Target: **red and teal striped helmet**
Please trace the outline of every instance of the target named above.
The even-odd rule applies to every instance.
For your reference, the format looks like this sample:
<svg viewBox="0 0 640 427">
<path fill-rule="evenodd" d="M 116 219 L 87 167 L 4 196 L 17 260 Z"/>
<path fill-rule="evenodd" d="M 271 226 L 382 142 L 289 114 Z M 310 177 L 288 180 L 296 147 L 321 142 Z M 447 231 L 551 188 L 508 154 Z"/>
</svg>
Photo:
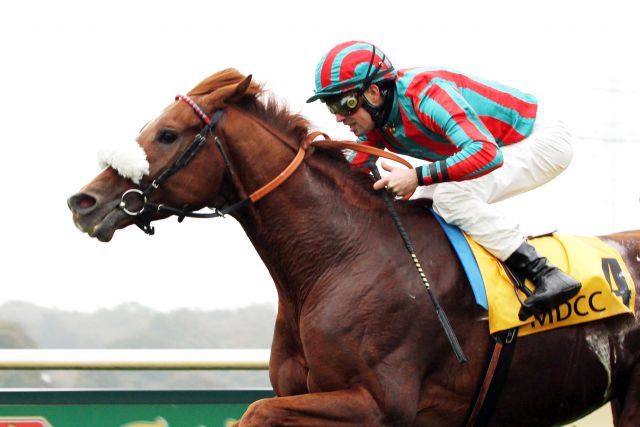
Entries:
<svg viewBox="0 0 640 427">
<path fill-rule="evenodd" d="M 344 93 L 356 89 L 365 90 L 370 84 L 384 80 L 392 80 L 396 78 L 397 74 L 390 61 L 381 50 L 377 48 L 371 43 L 358 41 L 347 41 L 336 46 L 323 56 L 317 67 L 315 77 L 315 94 L 307 100 L 308 103 L 322 98 Z"/>
</svg>

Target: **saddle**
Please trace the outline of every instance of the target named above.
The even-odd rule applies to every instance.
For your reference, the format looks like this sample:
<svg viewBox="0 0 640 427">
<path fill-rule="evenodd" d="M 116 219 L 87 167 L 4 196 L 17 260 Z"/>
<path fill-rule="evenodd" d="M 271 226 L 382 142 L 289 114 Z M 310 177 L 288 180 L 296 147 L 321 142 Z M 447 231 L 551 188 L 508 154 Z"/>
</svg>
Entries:
<svg viewBox="0 0 640 427">
<path fill-rule="evenodd" d="M 530 239 L 530 243 L 552 263 L 581 282 L 583 286 L 579 294 L 551 310 L 523 321 L 517 319 L 521 303 L 534 288 L 531 283 L 515 276 L 506 266 L 458 228 L 447 223 L 431 210 L 443 229 L 459 258 L 467 275 L 478 304 L 488 310 L 489 327 L 491 335 L 518 327 L 518 337 L 566 326 L 593 321 L 621 314 L 634 314 L 635 285 L 619 252 L 614 248 L 598 238 L 558 234 L 552 234 Z"/>
</svg>

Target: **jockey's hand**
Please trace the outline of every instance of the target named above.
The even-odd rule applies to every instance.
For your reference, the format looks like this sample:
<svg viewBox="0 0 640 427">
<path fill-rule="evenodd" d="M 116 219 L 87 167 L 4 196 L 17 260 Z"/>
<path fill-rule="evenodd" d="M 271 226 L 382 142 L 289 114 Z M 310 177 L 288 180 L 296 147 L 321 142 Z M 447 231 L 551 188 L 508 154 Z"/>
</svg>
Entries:
<svg viewBox="0 0 640 427">
<path fill-rule="evenodd" d="M 395 167 L 383 161 L 381 164 L 382 168 L 390 173 L 374 183 L 373 187 L 376 191 L 387 187 L 391 194 L 397 197 L 401 197 L 413 193 L 416 189 L 418 185 L 418 177 L 415 169 L 407 169 L 403 167 Z"/>
</svg>

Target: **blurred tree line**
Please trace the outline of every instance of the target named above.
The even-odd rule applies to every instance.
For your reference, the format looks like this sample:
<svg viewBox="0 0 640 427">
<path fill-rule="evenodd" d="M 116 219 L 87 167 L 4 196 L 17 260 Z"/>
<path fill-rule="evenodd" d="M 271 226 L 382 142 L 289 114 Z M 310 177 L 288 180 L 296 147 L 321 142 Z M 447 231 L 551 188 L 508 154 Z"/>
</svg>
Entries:
<svg viewBox="0 0 640 427">
<path fill-rule="evenodd" d="M 27 348 L 60 349 L 178 349 L 251 348 L 270 348 L 275 320 L 275 309 L 269 305 L 258 305 L 232 310 L 207 311 L 183 309 L 167 312 L 161 312 L 133 303 L 89 313 L 66 311 L 38 306 L 22 302 L 10 302 L 0 306 L 0 348 L 11 349 Z M 270 387 L 267 371 L 89 371 L 0 371 L 0 388 L 41 388 L 124 388 L 147 389 L 194 389 Z"/>
</svg>

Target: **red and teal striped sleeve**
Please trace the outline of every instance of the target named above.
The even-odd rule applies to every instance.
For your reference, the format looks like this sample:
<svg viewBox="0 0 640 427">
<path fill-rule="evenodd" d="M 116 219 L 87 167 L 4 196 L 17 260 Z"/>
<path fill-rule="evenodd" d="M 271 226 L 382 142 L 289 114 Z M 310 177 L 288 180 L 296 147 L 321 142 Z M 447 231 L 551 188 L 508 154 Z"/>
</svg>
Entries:
<svg viewBox="0 0 640 427">
<path fill-rule="evenodd" d="M 362 152 L 352 151 L 346 155 L 347 161 L 351 164 L 352 168 L 362 169 L 364 171 L 369 172 L 369 168 L 365 165 L 370 161 L 377 162 L 378 156 L 373 155 Z M 385 148 L 379 135 L 378 135 L 376 130 L 375 130 L 366 135 L 359 137 L 358 142 L 360 144 L 381 149 Z"/>
<path fill-rule="evenodd" d="M 418 178 L 420 185 L 428 185 L 434 183 L 450 181 L 460 181 L 476 178 L 492 171 L 502 165 L 502 153 L 494 138 L 475 112 L 456 87 L 445 81 L 434 79 L 414 101 L 414 107 L 421 122 L 435 133 L 445 136 L 450 143 L 460 148 L 458 152 L 442 160 L 417 168 Z"/>
</svg>

